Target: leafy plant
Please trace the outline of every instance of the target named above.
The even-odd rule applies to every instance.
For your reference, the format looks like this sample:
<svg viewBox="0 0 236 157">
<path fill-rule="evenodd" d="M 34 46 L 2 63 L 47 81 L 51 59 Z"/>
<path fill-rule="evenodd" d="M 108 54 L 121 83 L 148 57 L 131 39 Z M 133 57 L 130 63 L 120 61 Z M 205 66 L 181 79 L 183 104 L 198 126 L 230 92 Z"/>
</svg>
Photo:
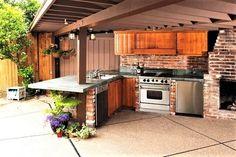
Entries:
<svg viewBox="0 0 236 157">
<path fill-rule="evenodd" d="M 75 52 L 74 49 L 71 49 L 66 51 L 62 50 L 59 49 L 57 44 L 49 44 L 51 45 L 47 48 L 43 50 L 43 54 L 48 55 L 55 53 L 60 54 L 58 55 L 68 56 Z"/>
<path fill-rule="evenodd" d="M 43 54 L 48 55 L 54 53 L 63 54 L 63 51 L 58 49 L 58 45 L 56 44 L 50 44 L 49 47 L 43 50 Z"/>
<path fill-rule="evenodd" d="M 28 66 L 24 68 L 19 68 L 18 71 L 18 75 L 22 77 L 23 79 L 22 83 L 26 88 L 27 89 L 28 89 L 28 85 L 33 82 L 33 68 L 32 66 Z"/>
<path fill-rule="evenodd" d="M 96 130 L 94 128 L 90 128 L 84 124 L 83 123 L 81 130 L 80 129 L 77 133 L 76 131 L 77 136 L 83 139 L 87 139 L 88 138 L 96 135 Z"/>
<path fill-rule="evenodd" d="M 52 97 L 54 101 L 55 107 L 49 110 L 46 110 L 46 112 L 51 114 L 53 115 L 57 115 L 64 112 L 64 109 L 72 108 L 77 106 L 82 102 L 76 99 L 77 98 L 69 97 L 65 97 L 60 93 L 56 91 L 51 91 L 50 93 L 50 97 Z"/>
<path fill-rule="evenodd" d="M 78 122 L 76 123 L 77 122 L 73 122 L 69 123 L 69 124 L 65 130 L 65 132 L 67 135 L 67 137 L 76 137 L 77 136 L 76 131 L 77 133 L 80 129 L 80 126 Z"/>
<path fill-rule="evenodd" d="M 66 127 L 65 125 L 62 125 L 56 129 L 56 133 L 64 132 Z"/>
<path fill-rule="evenodd" d="M 38 1 L 36 0 L 0 0 L 0 55 L 0 59 L 9 59 L 15 63 L 16 63 L 18 71 L 18 75 L 23 76 L 23 84 L 26 86 L 30 79 L 29 80 L 30 75 L 34 73 L 29 74 L 31 70 L 31 69 L 27 64 L 27 58 L 26 49 L 30 46 L 30 42 L 27 38 L 28 28 L 29 30 L 30 22 L 32 21 L 35 14 L 40 5 Z M 24 77 L 25 73 L 29 73 L 27 77 Z M 26 69 L 25 71 L 23 70 Z"/>
</svg>

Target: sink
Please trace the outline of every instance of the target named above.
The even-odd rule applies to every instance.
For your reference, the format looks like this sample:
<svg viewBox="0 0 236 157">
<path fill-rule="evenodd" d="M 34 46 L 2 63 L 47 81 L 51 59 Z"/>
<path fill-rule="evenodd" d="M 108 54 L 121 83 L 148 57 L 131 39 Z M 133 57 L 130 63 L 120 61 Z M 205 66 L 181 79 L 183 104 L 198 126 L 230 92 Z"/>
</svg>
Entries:
<svg viewBox="0 0 236 157">
<path fill-rule="evenodd" d="M 97 83 L 102 81 L 103 80 L 107 80 L 117 76 L 118 75 L 111 75 L 107 74 L 103 76 L 102 76 L 99 78 L 93 78 L 87 79 L 87 81 L 85 82 L 90 83 Z"/>
<path fill-rule="evenodd" d="M 108 74 L 100 77 L 102 78 L 100 79 L 105 80 L 110 79 L 117 76 L 118 75 L 108 75 Z"/>
</svg>

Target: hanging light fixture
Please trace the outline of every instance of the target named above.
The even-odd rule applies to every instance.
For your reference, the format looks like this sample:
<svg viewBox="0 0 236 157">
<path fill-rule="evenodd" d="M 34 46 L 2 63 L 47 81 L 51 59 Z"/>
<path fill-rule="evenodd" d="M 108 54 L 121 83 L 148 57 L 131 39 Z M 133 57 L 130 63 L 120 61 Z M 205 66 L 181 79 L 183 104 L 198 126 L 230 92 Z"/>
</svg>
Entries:
<svg viewBox="0 0 236 157">
<path fill-rule="evenodd" d="M 68 35 L 68 36 L 70 40 L 74 40 L 75 38 L 75 33 L 70 32 Z"/>
<path fill-rule="evenodd" d="M 64 19 L 64 24 L 67 25 L 68 25 L 67 19 Z"/>
<path fill-rule="evenodd" d="M 95 40 L 96 38 L 95 34 L 93 33 L 91 33 L 90 36 L 89 40 L 90 39 L 91 40 Z"/>
</svg>

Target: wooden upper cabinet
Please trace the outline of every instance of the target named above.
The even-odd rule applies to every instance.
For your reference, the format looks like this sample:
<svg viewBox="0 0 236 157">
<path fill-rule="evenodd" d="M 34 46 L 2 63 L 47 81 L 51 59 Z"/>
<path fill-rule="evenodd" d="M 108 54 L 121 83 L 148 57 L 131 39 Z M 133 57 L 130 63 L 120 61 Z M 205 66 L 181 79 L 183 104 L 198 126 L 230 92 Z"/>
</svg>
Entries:
<svg viewBox="0 0 236 157">
<path fill-rule="evenodd" d="M 162 54 L 175 55 L 176 53 L 176 33 L 174 32 L 142 32 L 140 33 L 136 33 L 136 49 L 135 49 L 132 51 L 136 54 Z"/>
<path fill-rule="evenodd" d="M 176 53 L 176 32 L 140 32 L 119 31 L 115 32 L 115 54 L 118 55 L 141 54 L 164 54 L 175 55 Z"/>
<path fill-rule="evenodd" d="M 115 47 L 115 53 L 116 55 L 131 54 L 133 49 L 135 48 L 135 33 L 130 32 L 126 33 L 116 33 L 115 31 L 115 38 L 114 36 L 115 42 L 114 41 Z"/>
<path fill-rule="evenodd" d="M 135 31 L 115 31 L 115 54 L 118 55 L 142 54 L 147 54 L 170 55 L 187 55 L 196 56 L 207 55 L 208 47 L 208 31 L 200 31 L 178 32 L 155 32 L 145 31 L 141 32 Z"/>
<path fill-rule="evenodd" d="M 177 35 L 177 51 L 179 55 L 185 55 L 198 56 L 207 55 L 208 47 L 208 32 L 206 31 L 198 31 L 196 32 L 178 32 Z"/>
</svg>

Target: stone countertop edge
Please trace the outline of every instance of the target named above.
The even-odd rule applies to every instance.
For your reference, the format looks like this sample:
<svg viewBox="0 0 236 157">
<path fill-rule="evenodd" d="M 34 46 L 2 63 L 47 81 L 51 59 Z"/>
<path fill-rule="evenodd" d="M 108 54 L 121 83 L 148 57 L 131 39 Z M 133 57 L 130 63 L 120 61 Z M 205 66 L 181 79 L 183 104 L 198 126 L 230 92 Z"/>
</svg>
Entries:
<svg viewBox="0 0 236 157">
<path fill-rule="evenodd" d="M 88 91 L 89 90 L 108 83 L 122 78 L 136 78 L 139 76 L 135 75 L 130 75 L 126 74 L 120 75 L 122 74 L 118 75 L 109 79 L 103 80 L 100 79 L 96 80 L 88 80 L 86 81 L 90 83 L 82 84 L 78 84 L 76 80 L 76 76 L 67 76 L 50 80 L 29 84 L 29 88 L 35 89 L 54 90 L 63 91 L 80 93 L 84 93 Z M 175 77 L 171 77 L 172 80 L 181 81 L 194 81 L 203 82 L 204 80 L 205 79 L 197 78 L 193 78 Z"/>
<path fill-rule="evenodd" d="M 122 78 L 123 77 L 119 75 L 109 79 L 103 80 L 89 80 L 85 81 L 90 83 L 82 84 L 78 84 L 76 81 L 76 76 L 67 76 L 50 80 L 43 81 L 35 83 L 29 84 L 29 88 L 35 89 L 52 90 L 65 91 L 69 92 L 84 93 L 88 91 L 90 89 L 92 89 L 104 84 L 108 83 L 115 80 Z"/>
<path fill-rule="evenodd" d="M 204 79 L 202 78 L 191 78 L 177 77 L 171 77 L 171 80 L 180 81 L 189 81 L 200 82 L 204 82 Z"/>
</svg>

